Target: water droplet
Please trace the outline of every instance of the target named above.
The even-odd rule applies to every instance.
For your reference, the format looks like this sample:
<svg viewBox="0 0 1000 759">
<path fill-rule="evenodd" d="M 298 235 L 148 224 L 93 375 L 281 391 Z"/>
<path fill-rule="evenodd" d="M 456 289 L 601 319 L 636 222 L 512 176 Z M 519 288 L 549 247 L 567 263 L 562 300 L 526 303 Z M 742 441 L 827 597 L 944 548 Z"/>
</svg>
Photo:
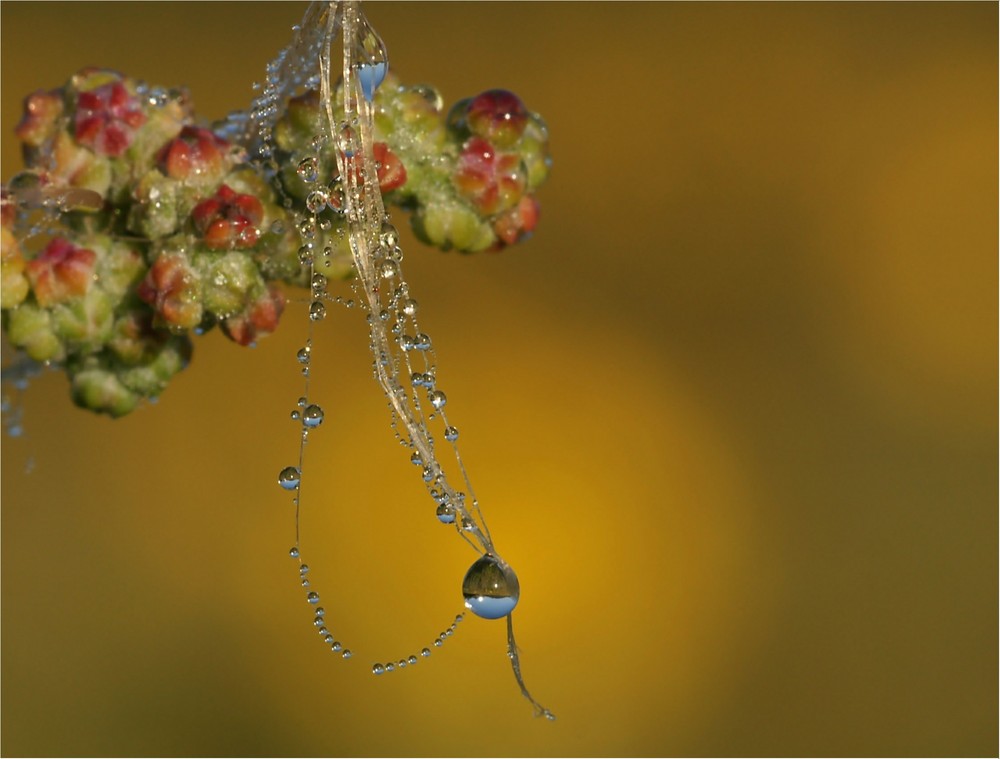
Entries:
<svg viewBox="0 0 1000 759">
<path fill-rule="evenodd" d="M 436 647 L 441 647 L 443 643 L 443 639 L 438 638 L 434 640 L 433 645 Z"/>
<path fill-rule="evenodd" d="M 282 235 L 285 230 L 284 224 L 282 220 L 278 219 L 273 222 L 270 227 L 270 233 L 277 235 Z"/>
<path fill-rule="evenodd" d="M 462 590 L 465 601 L 465 606 L 478 616 L 487 619 L 497 619 L 510 614 L 519 600 L 519 584 L 516 575 L 510 566 L 502 563 L 494 556 L 488 554 L 475 561 L 467 572 L 463 581 Z"/>
<path fill-rule="evenodd" d="M 382 675 L 385 671 L 385 667 L 380 663 L 375 663 L 372 668 L 372 672 L 376 675 Z"/>
<path fill-rule="evenodd" d="M 397 229 L 390 222 L 384 222 L 381 229 L 380 240 L 381 244 L 388 249 L 394 248 L 398 243 L 399 238 Z"/>
<path fill-rule="evenodd" d="M 299 222 L 298 229 L 300 235 L 303 239 L 310 240 L 314 238 L 316 234 L 316 224 L 314 218 L 308 217 Z"/>
<path fill-rule="evenodd" d="M 418 452 L 414 451 L 411 455 L 410 459 L 411 463 L 418 466 L 422 464 L 422 460 Z"/>
<path fill-rule="evenodd" d="M 300 407 L 304 407 L 307 403 L 307 398 L 304 396 L 300 396 L 297 401 L 297 405 Z"/>
<path fill-rule="evenodd" d="M 284 489 L 289 490 L 294 490 L 299 486 L 300 480 L 300 472 L 298 468 L 290 466 L 281 470 L 279 474 L 278 481 L 279 485 Z"/>
<path fill-rule="evenodd" d="M 303 181 L 311 183 L 316 181 L 318 177 L 318 165 L 315 157 L 310 156 L 300 161 L 295 171 Z"/>
<path fill-rule="evenodd" d="M 296 547 L 292 547 L 289 551 L 289 556 L 293 558 L 298 558 L 300 554 L 299 553 L 299 549 Z"/>
<path fill-rule="evenodd" d="M 301 575 L 308 573 L 310 569 L 309 565 L 305 564 L 301 564 L 299 570 Z"/>
<path fill-rule="evenodd" d="M 417 301 L 413 299 L 408 299 L 403 301 L 402 306 L 402 310 L 405 315 L 409 316 L 413 316 L 417 313 L 418 307 Z"/>
<path fill-rule="evenodd" d="M 313 243 L 306 243 L 299 248 L 298 253 L 298 259 L 301 265 L 307 265 L 312 262 L 314 258 L 313 251 Z"/>
<path fill-rule="evenodd" d="M 316 300 L 311 303 L 309 311 L 309 318 L 314 321 L 320 321 L 326 316 L 326 306 L 320 301 Z"/>
<path fill-rule="evenodd" d="M 324 617 L 325 615 L 325 609 L 322 607 L 317 607 L 315 610 L 315 615 L 318 617 Z"/>
<path fill-rule="evenodd" d="M 332 651 L 337 652 L 341 651 L 342 647 L 341 642 L 335 640 L 330 643 Z"/>
<path fill-rule="evenodd" d="M 318 593 L 314 591 L 310 591 L 306 596 L 308 603 L 312 604 L 316 604 L 319 602 L 320 598 Z"/>
<path fill-rule="evenodd" d="M 302 419 L 303 424 L 307 427 L 312 428 L 318 427 L 323 421 L 324 417 L 324 413 L 321 407 L 315 404 L 308 405 L 303 412 Z"/>
<path fill-rule="evenodd" d="M 329 200 L 327 193 L 323 190 L 315 190 L 308 195 L 306 199 L 306 207 L 311 213 L 318 214 L 324 210 Z"/>
<path fill-rule="evenodd" d="M 358 80 L 361 86 L 363 95 L 368 102 L 372 102 L 375 91 L 385 78 L 388 68 L 388 57 L 384 43 L 365 18 L 360 16 L 356 35 L 352 43 L 351 52 L 356 63 Z"/>
<path fill-rule="evenodd" d="M 318 628 L 323 627 L 325 623 L 324 618 L 320 616 L 315 616 L 313 622 L 314 626 Z"/>
<path fill-rule="evenodd" d="M 398 663 L 399 668 L 401 669 L 406 667 L 408 663 L 406 659 L 400 659 Z"/>
<path fill-rule="evenodd" d="M 425 380 L 423 374 L 419 372 L 415 372 L 411 374 L 411 382 L 414 387 L 422 386 Z"/>
<path fill-rule="evenodd" d="M 353 655 L 352 651 L 349 649 L 344 649 L 342 653 L 342 658 L 345 659 L 350 659 Z M 336 648 L 333 650 L 337 650 Z"/>
<path fill-rule="evenodd" d="M 310 360 L 310 356 L 311 352 L 310 348 L 304 347 L 299 350 L 296 355 L 298 361 L 302 364 L 308 364 Z"/>
<path fill-rule="evenodd" d="M 390 662 L 385 665 L 385 668 L 386 672 L 393 672 L 395 669 L 395 664 L 391 662 Z"/>
<path fill-rule="evenodd" d="M 390 279 L 396 276 L 399 272 L 399 268 L 396 262 L 391 260 L 383 261 L 380 272 L 383 279 Z"/>
<path fill-rule="evenodd" d="M 309 587 L 311 584 L 309 580 L 307 579 L 302 579 L 300 585 L 303 587 Z"/>
<path fill-rule="evenodd" d="M 445 428 L 444 435 L 445 439 L 449 441 L 454 441 L 458 439 L 459 434 L 457 429 L 453 426 L 449 426 Z"/>
<path fill-rule="evenodd" d="M 319 628 L 318 633 L 321 637 L 324 637 L 329 634 L 329 630 L 324 626 Z"/>
<path fill-rule="evenodd" d="M 327 278 L 323 275 L 317 272 L 312 275 L 311 286 L 312 284 L 313 289 L 317 289 L 322 290 L 326 288 Z"/>
<path fill-rule="evenodd" d="M 428 465 L 423 468 L 422 473 L 422 477 L 425 482 L 429 482 L 434 479 L 435 471 L 432 466 Z"/>
<path fill-rule="evenodd" d="M 435 409 L 441 409 L 447 404 L 447 398 L 445 393 L 439 390 L 433 390 L 428 393 L 428 399 Z"/>
<path fill-rule="evenodd" d="M 408 657 L 408 662 L 411 666 L 412 665 L 416 664 L 418 661 L 417 657 L 414 655 L 412 655 Z"/>
<path fill-rule="evenodd" d="M 421 651 L 421 656 L 426 657 L 430 657 L 431 653 L 430 649 L 425 647 Z"/>
<path fill-rule="evenodd" d="M 455 510 L 451 505 L 441 504 L 436 508 L 436 515 L 439 521 L 445 524 L 450 524 L 454 523 L 456 516 Z"/>
<path fill-rule="evenodd" d="M 413 337 L 409 335 L 402 335 L 399 339 L 400 346 L 404 351 L 408 351 L 412 350 L 415 346 L 415 342 Z"/>
<path fill-rule="evenodd" d="M 419 350 L 429 350 L 431 346 L 431 341 L 429 336 L 423 333 L 418 333 L 415 338 L 415 347 Z"/>
</svg>

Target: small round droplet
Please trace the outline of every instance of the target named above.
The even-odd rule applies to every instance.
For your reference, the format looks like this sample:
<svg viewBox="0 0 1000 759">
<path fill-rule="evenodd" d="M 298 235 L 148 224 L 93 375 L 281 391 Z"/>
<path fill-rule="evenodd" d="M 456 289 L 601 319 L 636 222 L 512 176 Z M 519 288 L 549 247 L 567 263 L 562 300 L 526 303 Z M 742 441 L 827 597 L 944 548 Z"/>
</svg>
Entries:
<svg viewBox="0 0 1000 759">
<path fill-rule="evenodd" d="M 303 347 L 297 352 L 296 357 L 299 363 L 304 365 L 309 363 L 311 356 L 311 352 L 309 347 Z"/>
<path fill-rule="evenodd" d="M 324 618 L 320 616 L 315 616 L 313 622 L 314 626 L 318 628 L 323 627 L 325 623 Z"/>
<path fill-rule="evenodd" d="M 392 662 L 390 662 L 385 665 L 385 668 L 386 672 L 393 672 L 395 669 L 395 664 Z"/>
<path fill-rule="evenodd" d="M 444 392 L 439 390 L 433 390 L 428 393 L 428 399 L 433 407 L 436 409 L 441 409 L 447 404 L 447 398 Z"/>
<path fill-rule="evenodd" d="M 323 637 L 329 634 L 329 630 L 324 626 L 321 626 L 317 631 L 320 636 Z"/>
<path fill-rule="evenodd" d="M 407 660 L 410 665 L 414 665 L 418 662 L 418 658 L 414 655 L 410 655 Z"/>
<path fill-rule="evenodd" d="M 385 671 L 385 667 L 380 663 L 375 663 L 372 668 L 372 672 L 376 675 L 382 675 Z"/>
<path fill-rule="evenodd" d="M 318 617 L 324 617 L 325 615 L 325 609 L 322 607 L 317 607 L 315 610 L 315 615 Z"/>
<path fill-rule="evenodd" d="M 395 247 L 398 243 L 399 237 L 397 229 L 390 222 L 384 222 L 381 229 L 380 240 L 381 244 L 388 249 Z"/>
<path fill-rule="evenodd" d="M 342 653 L 342 658 L 345 659 L 349 659 L 351 658 L 353 654 L 351 650 L 349 649 L 344 649 Z M 333 649 L 336 650 L 338 649 Z"/>
<path fill-rule="evenodd" d="M 298 548 L 293 546 L 289 551 L 289 556 L 293 558 L 298 558 L 300 554 L 300 553 Z"/>
<path fill-rule="evenodd" d="M 380 272 L 383 279 L 390 279 L 396 276 L 400 270 L 398 266 L 393 260 L 386 260 L 381 267 Z"/>
<path fill-rule="evenodd" d="M 415 372 L 411 374 L 411 382 L 414 387 L 422 386 L 424 383 L 424 375 L 419 372 Z"/>
<path fill-rule="evenodd" d="M 306 596 L 308 603 L 312 604 L 316 604 L 319 602 L 320 598 L 318 593 L 314 591 L 310 591 Z"/>
<path fill-rule="evenodd" d="M 324 413 L 321 407 L 315 404 L 311 404 L 304 409 L 302 416 L 302 421 L 305 426 L 311 428 L 318 427 L 323 421 L 324 417 Z"/>
<path fill-rule="evenodd" d="M 310 568 L 308 564 L 302 564 L 299 569 L 300 573 L 300 575 L 304 575 L 309 572 Z"/>
<path fill-rule="evenodd" d="M 449 441 L 454 441 L 458 439 L 459 434 L 457 429 L 453 426 L 449 426 L 445 428 L 444 435 L 445 439 Z"/>
<path fill-rule="evenodd" d="M 300 161 L 295 171 L 301 179 L 306 182 L 315 182 L 318 177 L 318 169 L 317 162 L 315 157 L 310 156 Z"/>
<path fill-rule="evenodd" d="M 441 647 L 444 641 L 440 638 L 436 638 L 432 644 L 436 647 Z"/>
<path fill-rule="evenodd" d="M 494 556 L 487 554 L 473 563 L 464 578 L 462 589 L 466 607 L 478 616 L 487 619 L 498 619 L 511 613 L 519 600 L 519 584 L 515 573 L 509 565 L 503 564 Z"/>
<path fill-rule="evenodd" d="M 289 466 L 281 470 L 279 474 L 278 481 L 279 485 L 284 489 L 291 490 L 298 488 L 300 481 L 300 472 L 298 468 Z"/>
<path fill-rule="evenodd" d="M 423 463 L 419 452 L 414 451 L 411 455 L 410 460 L 411 463 L 418 466 Z"/>
<path fill-rule="evenodd" d="M 440 504 L 436 510 L 436 515 L 439 521 L 445 524 L 450 524 L 454 523 L 456 516 L 455 510 L 452 506 L 445 504 Z"/>
<path fill-rule="evenodd" d="M 413 316 L 417 313 L 418 307 L 417 301 L 413 299 L 408 299 L 403 301 L 402 306 L 402 310 L 405 315 L 409 316 Z"/>
<path fill-rule="evenodd" d="M 316 300 L 311 303 L 309 311 L 309 318 L 313 321 L 320 321 L 326 316 L 326 306 L 320 301 Z"/>
<path fill-rule="evenodd" d="M 430 649 L 425 647 L 421 651 L 421 656 L 426 657 L 430 657 L 431 653 Z"/>
<path fill-rule="evenodd" d="M 305 202 L 308 210 L 312 213 L 316 214 L 322 212 L 325 208 L 329 199 L 327 193 L 321 189 L 312 192 L 308 195 Z"/>
<path fill-rule="evenodd" d="M 400 659 L 398 663 L 399 668 L 401 669 L 405 668 L 408 664 L 408 661 L 405 659 Z"/>
<path fill-rule="evenodd" d="M 313 262 L 314 258 L 313 247 L 313 243 L 306 243 L 299 248 L 298 253 L 298 259 L 301 265 L 305 266 Z"/>
<path fill-rule="evenodd" d="M 330 643 L 332 651 L 337 652 L 341 651 L 343 645 L 338 641 L 334 640 Z"/>
<path fill-rule="evenodd" d="M 316 224 L 314 219 L 310 217 L 301 220 L 298 226 L 298 230 L 301 237 L 306 240 L 310 240 L 314 238 L 316 234 Z"/>
<path fill-rule="evenodd" d="M 414 338 L 416 350 L 429 350 L 431 346 L 431 341 L 429 336 L 423 333 L 419 333 Z"/>
</svg>

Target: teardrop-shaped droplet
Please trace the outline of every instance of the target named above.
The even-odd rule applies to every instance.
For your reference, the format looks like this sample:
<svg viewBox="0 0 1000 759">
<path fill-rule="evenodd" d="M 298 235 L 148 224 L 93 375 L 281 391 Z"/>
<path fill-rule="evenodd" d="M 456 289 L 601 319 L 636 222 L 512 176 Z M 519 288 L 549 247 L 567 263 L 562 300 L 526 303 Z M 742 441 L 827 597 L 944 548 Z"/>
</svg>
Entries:
<svg viewBox="0 0 1000 759">
<path fill-rule="evenodd" d="M 487 619 L 497 619 L 510 614 L 519 600 L 519 584 L 516 575 L 510 566 L 501 562 L 494 556 L 487 554 L 473 563 L 464 578 L 462 588 L 466 607 L 478 616 Z"/>
<path fill-rule="evenodd" d="M 372 102 L 375 91 L 384 79 L 388 70 L 388 57 L 384 43 L 363 15 L 359 14 L 358 22 L 352 44 L 352 52 L 357 68 L 357 75 L 365 100 Z"/>
<path fill-rule="evenodd" d="M 311 404 L 304 409 L 302 416 L 302 422 L 306 427 L 313 428 L 317 427 L 323 422 L 324 416 L 324 411 L 319 405 Z"/>
<path fill-rule="evenodd" d="M 454 441 L 458 439 L 459 434 L 457 429 L 453 426 L 449 426 L 445 428 L 444 435 L 445 439 L 449 441 Z"/>
<path fill-rule="evenodd" d="M 278 477 L 278 483 L 283 489 L 290 490 L 294 490 L 299 486 L 300 480 L 300 472 L 298 468 L 290 466 L 281 470 Z"/>
<path fill-rule="evenodd" d="M 311 351 L 309 347 L 303 347 L 297 352 L 296 357 L 299 363 L 304 365 L 309 363 L 311 355 Z"/>
</svg>

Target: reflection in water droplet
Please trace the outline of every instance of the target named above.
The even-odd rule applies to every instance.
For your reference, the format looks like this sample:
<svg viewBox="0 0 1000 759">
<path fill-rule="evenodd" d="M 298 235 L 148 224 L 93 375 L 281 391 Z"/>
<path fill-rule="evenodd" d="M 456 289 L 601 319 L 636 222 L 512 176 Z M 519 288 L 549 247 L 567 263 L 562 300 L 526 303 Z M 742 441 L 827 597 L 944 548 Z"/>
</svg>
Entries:
<svg viewBox="0 0 1000 759">
<path fill-rule="evenodd" d="M 316 604 L 319 602 L 320 598 L 318 593 L 314 591 L 310 591 L 307 595 L 307 599 L 308 603 L 312 604 Z"/>
<path fill-rule="evenodd" d="M 378 675 L 385 673 L 385 667 L 380 663 L 375 663 L 372 668 L 373 674 Z"/>
<path fill-rule="evenodd" d="M 309 311 L 309 318 L 314 321 L 320 321 L 326 316 L 326 307 L 322 302 L 317 300 L 311 303 Z"/>
<path fill-rule="evenodd" d="M 453 524 L 457 516 L 454 509 L 451 505 L 442 504 L 437 507 L 436 512 L 437 517 L 443 524 Z"/>
<path fill-rule="evenodd" d="M 315 404 L 311 404 L 304 409 L 302 416 L 302 421 L 305 426 L 311 428 L 318 427 L 323 421 L 324 417 L 324 413 L 321 407 Z"/>
<path fill-rule="evenodd" d="M 426 657 L 430 657 L 431 653 L 430 649 L 425 647 L 421 651 L 421 656 Z"/>
<path fill-rule="evenodd" d="M 283 468 L 279 474 L 278 483 L 283 489 L 290 490 L 294 490 L 299 486 L 300 480 L 300 473 L 297 467 L 289 467 Z"/>
<path fill-rule="evenodd" d="M 458 439 L 459 434 L 457 429 L 453 426 L 447 426 L 444 432 L 444 436 L 446 440 L 450 441 L 454 441 Z"/>
<path fill-rule="evenodd" d="M 466 574 L 462 588 L 466 607 L 478 616 L 487 619 L 497 619 L 505 616 L 513 610 L 519 600 L 519 584 L 516 575 L 510 566 L 487 554 L 474 562 Z"/>
<path fill-rule="evenodd" d="M 302 160 L 298 165 L 296 171 L 299 177 L 306 182 L 314 182 L 318 179 L 317 162 L 315 157 L 310 156 Z"/>
</svg>

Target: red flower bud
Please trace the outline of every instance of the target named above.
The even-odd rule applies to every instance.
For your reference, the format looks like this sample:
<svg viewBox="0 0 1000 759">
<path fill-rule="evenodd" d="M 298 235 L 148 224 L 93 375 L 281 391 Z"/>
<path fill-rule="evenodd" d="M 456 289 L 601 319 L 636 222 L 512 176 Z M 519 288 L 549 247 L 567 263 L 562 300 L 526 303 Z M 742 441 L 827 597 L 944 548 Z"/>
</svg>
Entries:
<svg viewBox="0 0 1000 759">
<path fill-rule="evenodd" d="M 26 264 L 26 273 L 39 305 L 46 307 L 86 293 L 94 279 L 94 270 L 97 258 L 96 252 L 86 249 L 78 248 L 65 238 L 57 237 L 34 259 Z"/>
</svg>

